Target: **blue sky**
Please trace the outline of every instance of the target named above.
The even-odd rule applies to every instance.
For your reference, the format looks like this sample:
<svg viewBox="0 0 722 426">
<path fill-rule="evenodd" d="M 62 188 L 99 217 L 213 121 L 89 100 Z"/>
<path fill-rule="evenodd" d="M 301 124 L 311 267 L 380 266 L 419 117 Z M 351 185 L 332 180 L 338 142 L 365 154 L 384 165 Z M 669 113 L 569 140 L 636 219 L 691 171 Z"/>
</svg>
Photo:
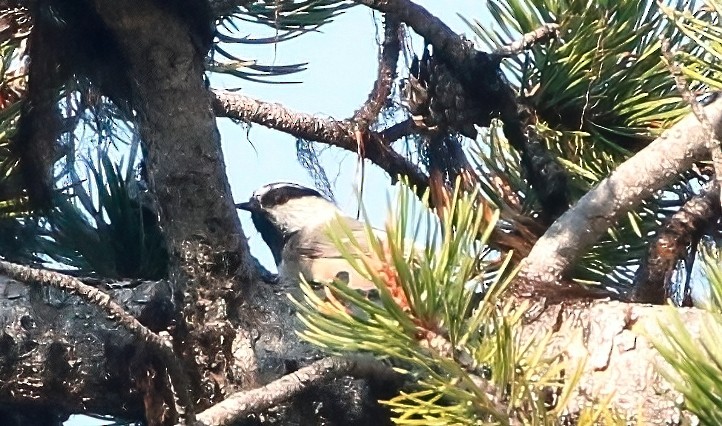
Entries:
<svg viewBox="0 0 722 426">
<path fill-rule="evenodd" d="M 358 5 L 344 13 L 319 31 L 277 45 L 243 46 L 236 53 L 247 59 L 256 59 L 259 63 L 280 65 L 307 62 L 307 71 L 289 76 L 301 84 L 277 85 L 262 84 L 226 77 L 211 77 L 213 88 L 241 89 L 240 93 L 266 101 L 277 102 L 297 111 L 342 119 L 351 115 L 366 99 L 375 79 L 378 53 L 377 30 L 382 34 L 381 15 Z M 290 181 L 313 187 L 313 180 L 308 173 L 296 160 L 295 139 L 291 136 L 256 125 L 244 127 L 225 119 L 219 119 L 218 124 L 221 134 L 228 175 L 235 200 L 240 202 L 246 200 L 256 188 L 271 182 Z M 350 216 L 356 216 L 357 202 L 354 188 L 357 181 L 357 160 L 355 154 L 335 148 L 329 148 L 320 156 L 339 206 Z M 471 31 L 456 13 L 462 14 L 468 19 L 482 19 L 486 12 L 486 0 L 427 0 L 415 2 L 426 7 L 459 33 L 465 33 L 471 39 Z M 387 211 L 387 196 L 391 188 L 388 175 L 368 162 L 365 172 L 364 206 L 373 225 L 382 227 Z M 249 239 L 252 253 L 269 269 L 276 270 L 270 252 L 253 226 L 248 215 L 240 212 L 244 232 Z M 246 24 L 236 36 L 264 37 L 274 35 L 273 30 L 262 26 Z M 93 426 L 113 423 L 84 416 L 72 416 L 65 426 Z M 423 47 L 420 39 L 416 38 L 413 46 L 417 52 Z"/>
</svg>

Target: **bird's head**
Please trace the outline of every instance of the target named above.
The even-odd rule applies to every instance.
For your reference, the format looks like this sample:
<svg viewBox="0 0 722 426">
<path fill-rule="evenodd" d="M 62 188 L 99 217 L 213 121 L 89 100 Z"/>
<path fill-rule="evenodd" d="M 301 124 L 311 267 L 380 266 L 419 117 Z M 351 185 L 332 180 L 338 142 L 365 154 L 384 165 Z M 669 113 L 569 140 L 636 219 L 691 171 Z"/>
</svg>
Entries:
<svg viewBox="0 0 722 426">
<path fill-rule="evenodd" d="M 247 202 L 236 204 L 237 208 L 250 212 L 254 225 L 274 254 L 277 265 L 280 260 L 277 256 L 287 237 L 296 232 L 316 229 L 329 223 L 341 212 L 334 203 L 330 201 L 317 191 L 294 183 L 280 182 L 266 185 L 256 190 Z"/>
</svg>

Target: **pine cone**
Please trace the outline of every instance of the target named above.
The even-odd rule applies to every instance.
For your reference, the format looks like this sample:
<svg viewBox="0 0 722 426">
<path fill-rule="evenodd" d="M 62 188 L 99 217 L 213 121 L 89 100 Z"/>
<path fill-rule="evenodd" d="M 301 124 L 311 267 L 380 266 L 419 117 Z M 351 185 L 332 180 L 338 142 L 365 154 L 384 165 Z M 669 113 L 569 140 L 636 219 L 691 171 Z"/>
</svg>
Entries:
<svg viewBox="0 0 722 426">
<path fill-rule="evenodd" d="M 476 121 L 482 121 L 481 113 L 482 109 L 475 100 L 469 99 L 464 88 L 448 69 L 446 65 L 434 59 L 427 44 L 424 49 L 421 59 L 415 56 L 412 63 L 409 76 L 403 84 L 403 91 L 404 101 L 410 112 L 417 126 L 430 132 L 459 133 L 472 138 L 476 138 L 476 130 L 473 125 Z"/>
</svg>

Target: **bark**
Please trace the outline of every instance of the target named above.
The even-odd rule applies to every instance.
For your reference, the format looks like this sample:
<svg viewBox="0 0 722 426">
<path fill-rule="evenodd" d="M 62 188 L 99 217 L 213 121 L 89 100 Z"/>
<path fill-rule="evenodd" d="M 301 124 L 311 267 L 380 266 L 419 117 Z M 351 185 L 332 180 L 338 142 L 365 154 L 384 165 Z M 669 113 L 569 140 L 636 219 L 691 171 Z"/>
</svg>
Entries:
<svg viewBox="0 0 722 426">
<path fill-rule="evenodd" d="M 662 340 L 664 334 L 659 325 L 664 319 L 665 307 L 604 301 L 590 303 L 560 304 L 547 309 L 525 331 L 524 341 L 534 332 L 543 334 L 551 330 L 554 334 L 546 353 L 564 353 L 569 366 L 578 365 L 586 358 L 581 379 L 573 393 L 569 411 L 573 416 L 582 408 L 603 401 L 611 395 L 611 408 L 619 410 L 630 424 L 641 422 L 652 425 L 679 424 L 679 418 L 689 418 L 689 414 L 681 412 L 678 407 L 680 396 L 658 372 L 660 368 L 668 368 L 667 364 L 650 344 L 650 339 Z M 700 326 L 706 321 L 710 321 L 710 313 L 696 309 L 679 308 L 682 319 L 695 341 L 699 336 Z"/>
<path fill-rule="evenodd" d="M 672 215 L 662 227 L 650 245 L 647 255 L 635 276 L 635 285 L 630 300 L 637 302 L 663 304 L 668 299 L 674 297 L 670 287 L 672 275 L 679 261 L 687 257 L 688 248 L 694 250 L 697 243 L 708 225 L 720 217 L 720 190 L 717 184 L 711 188 L 707 188 L 700 194 L 687 201 L 679 211 Z M 685 293 L 690 291 L 685 287 Z"/>
<path fill-rule="evenodd" d="M 63 416 L 72 413 L 99 413 L 116 415 L 129 420 L 143 419 L 144 410 L 143 379 L 156 371 L 153 357 L 138 348 L 137 339 L 96 307 L 52 289 L 28 286 L 0 275 L 0 383 L 0 403 L 28 404 Z M 577 365 L 580 359 L 589 356 L 582 378 L 574 393 L 569 411 L 572 415 L 588 404 L 601 401 L 613 391 L 612 404 L 631 418 L 639 415 L 648 424 L 663 424 L 679 417 L 675 402 L 679 397 L 655 371 L 656 364 L 664 364 L 643 335 L 662 336 L 657 323 L 664 307 L 598 301 L 550 306 L 524 327 L 523 340 L 552 330 L 553 336 L 547 353 L 564 353 L 570 365 Z M 276 289 L 258 283 L 239 309 L 252 310 L 257 318 L 237 328 L 238 334 L 249 332 L 253 338 L 252 350 L 258 360 L 258 368 L 264 372 L 258 385 L 268 383 L 316 359 L 317 351 L 298 342 L 292 328 L 297 326 L 293 310 Z M 110 291 L 111 295 L 131 313 L 147 320 L 158 317 L 159 306 L 172 303 L 172 286 L 163 281 L 142 283 L 136 287 Z M 331 360 L 300 371 L 300 375 L 319 381 L 318 368 L 327 368 L 331 375 L 353 370 L 357 365 Z M 693 337 L 699 336 L 699 325 L 709 320 L 708 313 L 695 309 L 679 309 Z M 263 415 L 297 424 L 303 420 L 297 413 L 293 418 L 274 392 L 274 409 Z M 316 397 L 324 392 L 342 400 L 347 400 L 348 382 L 335 381 L 338 387 L 312 388 L 310 393 Z M 383 422 L 381 412 L 377 411 L 366 422 Z M 302 394 L 287 392 L 288 398 L 302 398 Z M 251 392 L 234 397 L 241 400 L 255 394 Z M 370 415 L 368 411 L 360 411 L 358 419 Z M 209 420 L 212 411 L 199 418 Z M 236 355 L 243 358 L 239 344 Z M 247 409 L 257 414 L 259 410 Z"/>
<path fill-rule="evenodd" d="M 170 250 L 171 262 L 170 280 L 175 298 L 170 302 L 172 316 L 158 328 L 171 332 L 175 351 L 183 361 L 191 384 L 190 393 L 201 409 L 221 399 L 225 394 L 256 385 L 258 378 L 249 332 L 238 325 L 249 313 L 235 311 L 245 286 L 251 283 L 256 273 L 232 198 L 209 92 L 204 81 L 204 60 L 212 39 L 210 12 L 207 2 L 191 0 L 178 2 L 139 1 L 129 0 L 108 2 L 97 0 L 91 3 L 119 46 L 119 53 L 127 64 L 127 76 L 131 84 L 130 102 L 136 113 L 136 122 L 143 144 L 149 186 L 160 210 L 160 222 Z M 150 418 L 165 410 L 160 402 L 145 400 L 145 410 Z M 146 395 L 152 395 L 157 388 L 168 389 L 167 383 L 145 383 Z"/>
<path fill-rule="evenodd" d="M 22 181 L 20 185 L 12 181 L 3 184 L 5 201 L 22 197 L 22 188 L 26 190 L 32 206 L 39 209 L 48 209 L 52 204 L 52 166 L 58 159 L 58 147 L 56 142 L 61 133 L 62 114 L 58 105 L 58 89 L 67 77 L 67 71 L 59 65 L 61 52 L 56 43 L 59 35 L 52 27 L 42 20 L 38 20 L 28 39 L 28 54 L 33 58 L 28 71 L 28 83 L 17 132 L 10 145 L 10 150 L 19 161 Z"/>
<path fill-rule="evenodd" d="M 359 147 L 355 132 L 355 124 L 349 121 L 340 121 L 329 118 L 322 118 L 309 114 L 292 111 L 280 104 L 265 102 L 235 93 L 215 90 L 214 108 L 218 116 L 231 118 L 258 124 L 287 133 L 298 138 L 317 141 L 358 153 Z M 372 132 L 365 137 L 367 141 L 364 147 L 365 158 L 377 165 L 389 174 L 394 182 L 399 175 L 408 177 L 411 184 L 416 186 L 416 191 L 422 195 L 428 186 L 428 178 L 414 165 L 401 155 L 394 151 L 389 144 L 393 140 L 382 140 L 378 134 Z"/>
<path fill-rule="evenodd" d="M 477 103 L 479 109 L 474 124 L 487 128 L 493 116 L 498 114 L 504 124 L 503 131 L 510 144 L 521 154 L 522 166 L 526 180 L 538 196 L 542 209 L 542 219 L 546 225 L 561 215 L 569 206 L 568 191 L 569 179 L 564 169 L 554 156 L 550 154 L 527 128 L 532 115 L 520 105 L 515 90 L 500 76 L 499 63 L 507 51 L 492 54 L 475 50 L 471 44 L 423 7 L 408 0 L 353 0 L 358 3 L 380 11 L 408 25 L 434 47 L 433 56 L 451 71 L 454 79 L 460 82 L 468 99 L 484 101 Z M 553 25 L 524 36 L 523 45 L 546 41 L 554 30 Z"/>
<path fill-rule="evenodd" d="M 363 148 L 364 157 L 386 171 L 394 183 L 399 175 L 407 178 L 420 198 L 429 187 L 429 178 L 417 167 L 393 149 L 391 142 L 414 131 L 413 120 L 406 120 L 379 132 L 364 130 L 360 139 L 356 133 L 357 124 L 349 120 L 338 121 L 332 118 L 321 118 L 313 115 L 290 110 L 281 104 L 265 102 L 241 94 L 215 90 L 214 109 L 217 115 L 247 122 L 260 124 L 266 127 L 284 132 L 299 138 L 318 141 L 333 146 L 339 147 L 355 153 L 359 153 L 359 141 L 365 141 Z M 502 217 L 515 225 L 513 232 L 502 231 L 496 228 L 490 243 L 503 252 L 513 251 L 516 259 L 521 260 L 530 250 L 534 240 L 540 234 L 530 221 L 518 214 L 510 215 L 508 211 L 502 211 Z M 472 176 L 471 167 L 462 152 L 466 183 L 476 181 L 476 177 Z M 482 208 L 489 208 L 484 200 Z M 429 201 L 433 208 L 433 200 Z"/>
<path fill-rule="evenodd" d="M 17 408 L 28 406 L 54 413 L 59 419 L 73 413 L 92 413 L 112 415 L 129 420 L 144 420 L 154 397 L 167 391 L 165 382 L 157 380 L 165 367 L 154 354 L 144 349 L 135 336 L 97 306 L 54 289 L 26 285 L 0 274 L 0 383 L 0 408 L 6 404 Z M 297 326 L 295 312 L 283 291 L 258 281 L 229 316 L 244 318 L 233 326 L 237 337 L 232 344 L 237 376 L 258 372 L 256 387 L 274 380 L 318 359 L 319 354 L 317 350 L 299 341 L 294 331 Z M 251 409 L 252 414 L 260 414 L 285 424 L 316 424 L 331 417 L 338 424 L 367 424 L 362 421 L 388 415 L 375 404 L 369 405 L 369 387 L 351 379 L 329 377 L 326 384 L 313 386 L 302 393 L 289 395 L 295 402 L 276 406 L 269 411 Z M 134 287 L 117 290 L 103 289 L 129 312 L 152 328 L 164 325 L 163 313 L 174 307 L 174 284 L 164 281 L 142 283 Z M 218 402 L 228 395 L 219 395 Z"/>
<path fill-rule="evenodd" d="M 545 43 L 551 39 L 558 37 L 559 28 L 559 24 L 547 23 L 533 31 L 523 34 L 521 38 L 507 45 L 501 46 L 494 51 L 495 54 L 506 57 L 510 57 L 518 55 L 529 49 L 536 44 Z"/>
<path fill-rule="evenodd" d="M 211 242 L 216 251 L 235 257 L 247 254 L 247 247 L 233 203 L 220 144 L 220 138 L 211 106 L 211 99 L 204 82 L 204 52 L 198 50 L 193 31 L 179 15 L 156 5 L 157 2 L 140 2 L 134 1 L 112 2 L 96 1 L 96 6 L 102 18 L 114 33 L 129 64 L 130 79 L 133 83 L 132 101 L 137 111 L 139 131 L 147 150 L 146 160 L 151 189 L 158 200 L 161 210 L 161 222 L 171 247 L 177 256 L 185 251 L 185 243 L 192 240 Z"/>
<path fill-rule="evenodd" d="M 382 110 L 391 94 L 391 91 L 396 74 L 396 70 L 403 37 L 400 24 L 397 20 L 391 17 L 386 17 L 384 23 L 384 38 L 380 54 L 376 81 L 367 101 L 356 111 L 351 119 L 354 122 L 360 122 L 359 127 L 364 130 L 368 129 L 370 125 L 375 123 L 379 114 Z"/>
<path fill-rule="evenodd" d="M 69 295 L 79 296 L 81 300 L 103 311 L 118 324 L 122 326 L 133 335 L 138 343 L 138 347 L 148 351 L 150 355 L 157 356 L 165 369 L 158 374 L 168 374 L 168 383 L 175 391 L 167 403 L 173 410 L 173 418 L 176 422 L 179 417 L 183 418 L 188 414 L 187 421 L 193 421 L 195 409 L 188 391 L 189 384 L 185 373 L 182 369 L 180 361 L 173 350 L 171 342 L 164 336 L 155 333 L 145 326 L 134 316 L 128 312 L 105 292 L 97 288 L 83 283 L 76 278 L 52 271 L 42 270 L 0 261 L 0 271 L 15 279 L 30 284 L 62 291 Z"/>
<path fill-rule="evenodd" d="M 469 66 L 472 59 L 469 47 L 463 43 L 463 39 L 442 21 L 433 15 L 424 8 L 408 0 L 353 0 L 358 3 L 392 16 L 407 24 L 443 55 L 445 62 L 461 75 L 466 75 L 474 68 Z"/>
<path fill-rule="evenodd" d="M 228 396 L 225 400 L 206 410 L 198 415 L 198 426 L 211 426 L 228 425 L 243 419 L 251 414 L 261 412 L 292 399 L 302 392 L 341 376 L 376 377 L 382 380 L 392 380 L 398 375 L 389 367 L 373 359 L 357 359 L 330 357 L 315 362 L 308 366 L 286 375 L 262 387 Z"/>
<path fill-rule="evenodd" d="M 198 409 L 206 408 L 243 389 L 257 388 L 314 361 L 320 354 L 297 339 L 294 311 L 282 290 L 252 280 L 247 244 L 234 209 L 212 108 L 229 116 L 284 130 L 298 137 L 317 140 L 357 152 L 360 139 L 365 141 L 364 154 L 393 175 L 405 174 L 422 193 L 429 179 L 389 145 L 382 135 L 371 133 L 359 139 L 354 123 L 325 120 L 288 111 L 281 106 L 218 91 L 215 101 L 203 82 L 204 36 L 189 23 L 184 1 L 174 10 L 174 2 L 123 0 L 114 1 L 92 0 L 91 4 L 111 32 L 128 67 L 127 76 L 132 86 L 129 100 L 137 113 L 137 124 L 144 144 L 150 186 L 160 206 L 161 222 L 172 253 L 174 267 L 169 281 L 142 284 L 120 290 L 104 289 L 152 333 L 150 340 L 167 334 L 191 381 L 190 390 Z M 164 375 L 165 360 L 141 344 L 136 323 L 108 316 L 101 303 L 91 304 L 48 287 L 29 286 L 0 276 L 0 404 L 23 405 L 56 413 L 91 412 L 117 415 L 130 419 L 167 420 L 164 405 L 176 397 Z M 654 354 L 635 336 L 633 345 L 627 344 L 631 311 L 645 308 L 600 302 L 592 306 L 550 307 L 529 329 L 556 327 L 558 342 L 582 334 L 586 340 L 560 347 L 590 350 L 595 368 L 587 373 L 591 383 L 576 396 L 578 407 L 598 388 L 615 387 L 614 377 L 628 377 L 627 352 L 636 354 L 635 365 L 648 369 Z M 401 1 L 362 1 L 410 24 L 435 46 L 475 97 L 491 99 L 508 88 L 496 76 L 498 62 L 472 49 L 435 17 L 412 3 Z M 322 389 L 300 386 L 287 397 L 295 400 L 262 413 L 264 419 L 276 419 L 284 424 L 335 423 L 377 424 L 385 418 L 366 405 L 369 395 L 360 396 L 359 386 L 342 377 Z M 662 396 L 644 393 L 645 419 L 667 417 Z M 645 378 L 645 389 L 660 389 L 659 377 Z M 704 320 L 700 311 L 687 311 L 687 323 Z M 215 2 L 217 7 L 230 7 L 231 2 Z M 625 351 L 617 357 L 614 351 L 622 345 Z M 617 376 L 596 373 L 614 370 Z"/>
<path fill-rule="evenodd" d="M 529 293 L 553 291 L 577 259 L 621 216 L 631 210 L 692 166 L 694 162 L 704 159 L 708 154 L 707 143 L 710 137 L 693 114 L 689 114 L 649 145 L 617 168 L 614 172 L 581 198 L 575 205 L 557 220 L 537 242 L 524 262 L 520 272 L 521 284 Z M 718 99 L 703 109 L 718 135 L 722 129 L 722 100 Z"/>
</svg>

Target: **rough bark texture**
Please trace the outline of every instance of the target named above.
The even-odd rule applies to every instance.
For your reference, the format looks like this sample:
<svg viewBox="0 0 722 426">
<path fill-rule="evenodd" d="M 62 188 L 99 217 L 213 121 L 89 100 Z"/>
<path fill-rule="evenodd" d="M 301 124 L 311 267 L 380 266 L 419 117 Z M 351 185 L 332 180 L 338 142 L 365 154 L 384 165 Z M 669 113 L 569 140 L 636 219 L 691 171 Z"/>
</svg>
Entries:
<svg viewBox="0 0 722 426">
<path fill-rule="evenodd" d="M 0 276 L 0 383 L 0 402 L 26 403 L 56 411 L 60 415 L 77 412 L 101 412 L 135 420 L 143 417 L 143 396 L 138 384 L 150 372 L 146 354 L 138 351 L 134 339 L 96 308 L 56 291 L 28 286 Z M 553 329 L 554 334 L 549 353 L 565 352 L 572 366 L 588 353 L 589 359 L 570 408 L 571 413 L 614 392 L 613 404 L 630 416 L 641 416 L 647 424 L 664 424 L 680 417 L 674 402 L 679 398 L 655 371 L 655 364 L 663 362 L 640 333 L 644 328 L 651 336 L 662 336 L 656 324 L 662 307 L 599 301 L 549 307 L 525 327 L 525 339 Z M 296 321 L 291 307 L 270 288 L 260 283 L 239 309 L 254 311 L 257 317 L 252 326 L 242 327 L 237 331 L 251 333 L 259 370 L 264 371 L 259 384 L 266 383 L 316 359 L 317 353 L 306 345 L 300 344 L 292 331 Z M 143 319 L 172 298 L 172 289 L 166 282 L 148 282 L 131 289 L 115 290 L 110 293 L 128 309 Z M 363 405 L 362 398 L 340 394 L 355 389 L 346 378 L 326 388 L 326 394 Z M 695 309 L 680 309 L 684 320 L 694 337 L 708 314 Z M 300 409 L 294 418 L 285 407 L 265 414 L 267 420 L 283 418 L 292 424 L 301 422 Z M 370 413 L 352 404 L 357 410 L 355 419 L 347 405 L 345 422 L 357 421 Z M 382 417 L 374 417 L 365 421 L 378 423 Z M 322 393 L 315 389 L 312 394 L 317 397 Z M 307 405 L 313 400 L 300 398 Z"/>
<path fill-rule="evenodd" d="M 574 392 L 569 410 L 572 415 L 582 408 L 605 400 L 610 394 L 613 408 L 619 410 L 633 424 L 640 420 L 643 424 L 658 425 L 678 424 L 681 416 L 689 416 L 679 410 L 680 393 L 675 392 L 657 371 L 667 366 L 657 351 L 650 346 L 649 338 L 660 340 L 664 335 L 659 326 L 665 307 L 604 301 L 598 301 L 591 303 L 560 304 L 550 307 L 525 330 L 527 338 L 534 332 L 543 333 L 552 329 L 554 333 L 547 353 L 565 353 L 570 365 L 577 365 L 588 356 L 583 375 Z M 683 320 L 694 339 L 699 335 L 700 324 L 709 320 L 710 313 L 696 309 L 679 308 Z"/>
<path fill-rule="evenodd" d="M 171 247 L 178 253 L 183 252 L 183 244 L 191 238 L 213 242 L 214 249 L 220 252 L 243 254 L 248 250 L 234 206 L 225 170 L 219 135 L 211 106 L 211 96 L 204 83 L 204 52 L 199 51 L 190 27 L 177 15 L 158 6 L 158 2 L 135 1 L 113 2 L 97 1 L 96 5 L 101 16 L 116 35 L 130 66 L 130 79 L 134 82 L 132 98 L 138 113 L 140 135 L 147 149 L 146 159 L 150 185 L 161 208 L 161 221 Z"/>
<path fill-rule="evenodd" d="M 646 258 L 635 275 L 635 287 L 629 299 L 636 302 L 663 304 L 669 298 L 673 297 L 673 290 L 670 286 L 672 275 L 679 261 L 686 258 L 689 246 L 694 248 L 708 225 L 720 217 L 720 190 L 717 184 L 691 199 L 677 212 L 669 218 L 659 231 L 657 237 L 651 242 Z M 684 294 L 689 294 L 689 289 L 685 288 Z"/>
<path fill-rule="evenodd" d="M 520 274 L 523 283 L 530 284 L 527 289 L 531 294 L 541 289 L 533 287 L 540 283 L 558 283 L 585 249 L 596 241 L 620 216 L 633 209 L 684 171 L 690 168 L 694 162 L 704 159 L 708 154 L 706 144 L 710 137 L 693 114 L 689 114 L 648 146 L 618 167 L 613 173 L 585 195 L 569 210 L 555 222 L 537 242 L 522 266 Z M 718 135 L 722 130 L 722 100 L 718 99 L 703 109 Z"/>
<path fill-rule="evenodd" d="M 365 156 L 388 170 L 408 176 L 421 192 L 428 186 L 427 177 L 389 146 L 382 134 L 359 135 L 355 124 L 296 114 L 276 105 L 218 91 L 215 101 L 203 82 L 203 60 L 208 46 L 204 26 L 213 20 L 188 14 L 209 4 L 203 1 L 89 0 L 86 5 L 92 7 L 118 46 L 117 52 L 128 66 L 122 73 L 130 82 L 129 98 L 143 142 L 150 186 L 160 209 L 161 221 L 173 260 L 172 275 L 167 282 L 142 283 L 126 290 L 104 289 L 154 333 L 167 333 L 192 385 L 189 391 L 201 410 L 242 389 L 257 388 L 316 360 L 319 352 L 297 340 L 295 312 L 282 289 L 253 281 L 246 241 L 233 205 L 212 106 L 216 112 L 279 129 L 299 137 L 321 141 L 357 152 L 362 141 Z M 4 403 L 50 412 L 53 419 L 75 412 L 94 412 L 167 423 L 175 421 L 164 413 L 174 398 L 165 374 L 166 365 L 114 319 L 98 308 L 50 288 L 25 285 L 0 276 L 0 413 Z M 529 331 L 556 329 L 555 343 L 573 359 L 588 350 L 592 358 L 574 403 L 577 408 L 615 388 L 615 405 L 655 422 L 674 419 L 668 398 L 651 391 L 664 388 L 658 376 L 649 373 L 655 355 L 636 334 L 635 320 L 648 317 L 653 308 L 598 302 L 591 306 L 551 306 L 529 326 Z M 404 0 L 380 1 L 359 1 L 411 26 L 431 43 L 473 97 L 505 104 L 484 103 L 486 113 L 477 124 L 488 125 L 494 110 L 521 130 L 516 103 L 498 74 L 498 58 L 475 50 L 425 9 Z M 289 403 L 257 414 L 257 419 L 288 424 L 378 424 L 388 417 L 369 401 L 370 390 L 344 377 L 322 388 L 309 389 Z M 701 312 L 685 311 L 687 324 L 704 320 Z M 721 115 L 719 101 L 710 113 L 716 123 Z M 216 2 L 214 7 L 229 11 L 233 2 Z M 693 148 L 701 136 L 692 132 Z M 635 185 L 630 191 L 649 194 Z M 580 230 L 573 221 L 567 229 Z M 683 153 L 698 154 L 692 147 Z M 542 275 L 550 281 L 558 275 Z"/>
<path fill-rule="evenodd" d="M 377 121 L 378 116 L 385 105 L 392 91 L 392 87 L 397 74 L 396 71 L 403 35 L 399 21 L 392 17 L 386 17 L 384 24 L 384 37 L 380 54 L 376 80 L 373 88 L 367 100 L 352 116 L 351 121 L 355 122 L 359 122 L 359 127 L 364 130 L 368 130 L 369 126 Z"/>
<path fill-rule="evenodd" d="M 320 118 L 313 115 L 292 111 L 279 104 L 260 101 L 247 96 L 225 91 L 215 90 L 214 108 L 218 116 L 232 118 L 261 125 L 288 133 L 299 138 L 318 141 L 354 152 L 358 152 L 359 148 L 355 132 L 355 124 L 349 121 L 339 121 L 329 118 Z M 381 140 L 378 134 L 370 134 L 365 138 L 369 141 L 364 147 L 365 158 L 376 164 L 388 173 L 395 180 L 399 174 L 408 177 L 411 183 L 416 186 L 417 192 L 423 193 L 428 186 L 427 177 L 414 165 L 395 151 L 387 144 L 393 140 Z"/>
<path fill-rule="evenodd" d="M 137 339 L 94 306 L 56 290 L 26 285 L 0 275 L 0 383 L 0 405 L 7 403 L 17 408 L 24 404 L 53 413 L 60 419 L 70 413 L 98 413 L 114 415 L 133 420 L 143 419 L 153 394 L 164 389 L 147 389 L 157 384 L 148 379 L 163 368 L 139 347 Z M 230 315 L 237 318 L 242 313 L 244 320 L 233 329 L 238 337 L 233 342 L 233 355 L 239 360 L 254 360 L 252 365 L 233 364 L 237 376 L 257 372 L 257 382 L 251 386 L 256 387 L 276 379 L 318 359 L 320 355 L 317 350 L 299 341 L 294 331 L 297 324 L 294 310 L 282 290 L 257 282 Z M 323 386 L 315 386 L 295 398 L 294 404 L 274 407 L 260 414 L 268 421 L 281 421 L 285 424 L 315 424 L 329 420 L 337 424 L 379 424 L 380 419 L 388 417 L 376 404 L 370 404 L 369 387 L 348 378 L 338 378 Z M 163 281 L 143 283 L 133 288 L 108 291 L 128 311 L 153 326 L 163 308 L 173 305 L 173 285 Z"/>
<path fill-rule="evenodd" d="M 258 379 L 249 331 L 236 325 L 246 312 L 234 312 L 243 286 L 251 283 L 254 273 L 246 239 L 242 232 L 226 174 L 220 139 L 211 105 L 211 96 L 204 82 L 204 59 L 212 37 L 210 14 L 207 3 L 200 1 L 171 2 L 126 0 L 109 2 L 98 0 L 93 5 L 119 45 L 119 52 L 128 62 L 127 73 L 132 86 L 130 103 L 137 113 L 136 123 L 144 145 L 144 155 L 150 188 L 160 209 L 161 224 L 171 252 L 171 282 L 174 288 L 173 315 L 160 329 L 169 329 L 177 352 L 183 360 L 192 386 L 191 393 L 200 409 L 222 399 L 223 395 L 247 387 L 255 387 Z M 153 411 L 154 401 L 145 401 L 147 413 Z"/>
<path fill-rule="evenodd" d="M 543 209 L 543 220 L 549 223 L 567 209 L 569 204 L 567 191 L 568 179 L 564 170 L 552 155 L 527 130 L 527 123 L 525 119 L 530 114 L 523 114 L 514 89 L 500 76 L 499 67 L 501 56 L 476 50 L 471 44 L 423 7 L 408 0 L 354 0 L 355 2 L 380 11 L 403 22 L 424 38 L 425 42 L 433 45 L 434 57 L 452 72 L 453 78 L 461 83 L 467 99 L 484 101 L 475 105 L 480 109 L 476 112 L 474 124 L 484 127 L 488 127 L 493 116 L 498 115 L 504 123 L 503 131 L 510 144 L 520 153 L 525 177 L 538 196 Z"/>
</svg>

